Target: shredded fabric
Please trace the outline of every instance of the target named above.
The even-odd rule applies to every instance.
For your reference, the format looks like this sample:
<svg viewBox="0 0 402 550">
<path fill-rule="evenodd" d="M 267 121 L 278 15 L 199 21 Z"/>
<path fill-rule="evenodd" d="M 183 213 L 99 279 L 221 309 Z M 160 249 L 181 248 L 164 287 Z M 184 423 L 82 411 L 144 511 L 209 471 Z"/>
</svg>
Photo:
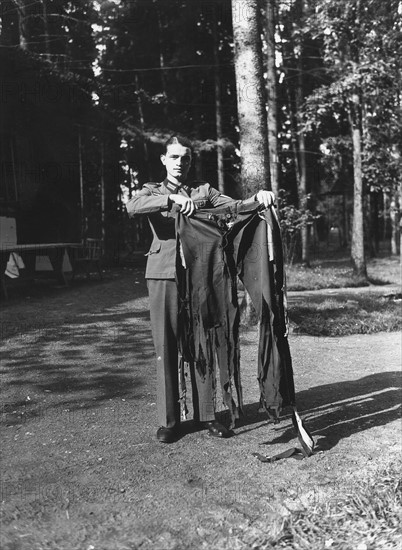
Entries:
<svg viewBox="0 0 402 550">
<path fill-rule="evenodd" d="M 182 356 L 181 369 L 185 362 L 192 363 L 201 375 L 212 372 L 214 380 L 218 366 L 223 399 L 231 414 L 231 429 L 243 407 L 240 368 L 239 331 L 240 315 L 237 294 L 237 275 L 241 279 L 253 302 L 259 321 L 258 375 L 261 407 L 277 421 L 282 406 L 295 405 L 295 395 L 291 360 L 287 338 L 287 318 L 285 304 L 285 287 L 282 246 L 279 224 L 273 209 L 261 210 L 259 203 L 206 210 L 197 210 L 194 216 L 189 217 L 176 213 L 177 254 L 176 277 L 179 293 L 179 348 Z M 181 396 L 184 408 L 185 391 L 182 387 Z M 182 373 L 180 379 L 185 380 Z"/>
<path fill-rule="evenodd" d="M 287 450 L 273 456 L 263 455 L 259 453 L 252 453 L 252 455 L 262 462 L 268 463 L 272 463 L 282 459 L 291 457 L 300 460 L 312 456 L 314 453 L 315 447 L 315 443 L 311 435 L 299 415 L 296 407 L 293 406 L 292 421 L 302 448 L 293 447 Z"/>
</svg>

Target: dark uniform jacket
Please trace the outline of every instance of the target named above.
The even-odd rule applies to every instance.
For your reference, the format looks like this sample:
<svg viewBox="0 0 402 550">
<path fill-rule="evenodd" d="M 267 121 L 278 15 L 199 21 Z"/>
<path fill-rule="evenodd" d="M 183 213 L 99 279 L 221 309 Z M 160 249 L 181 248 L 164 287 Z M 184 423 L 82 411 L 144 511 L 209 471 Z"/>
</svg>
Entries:
<svg viewBox="0 0 402 550">
<path fill-rule="evenodd" d="M 153 240 L 148 255 L 148 259 L 145 277 L 155 279 L 175 279 L 176 244 L 175 223 L 175 213 L 172 209 L 173 204 L 169 199 L 169 195 L 173 193 L 189 197 L 194 201 L 197 209 L 212 208 L 243 203 L 255 202 L 255 195 L 245 201 L 237 201 L 227 196 L 223 195 L 207 183 L 195 184 L 191 186 L 184 185 L 177 187 L 166 179 L 160 183 L 146 183 L 138 194 L 128 201 L 126 208 L 130 217 L 139 214 L 147 214 L 153 235 Z"/>
</svg>

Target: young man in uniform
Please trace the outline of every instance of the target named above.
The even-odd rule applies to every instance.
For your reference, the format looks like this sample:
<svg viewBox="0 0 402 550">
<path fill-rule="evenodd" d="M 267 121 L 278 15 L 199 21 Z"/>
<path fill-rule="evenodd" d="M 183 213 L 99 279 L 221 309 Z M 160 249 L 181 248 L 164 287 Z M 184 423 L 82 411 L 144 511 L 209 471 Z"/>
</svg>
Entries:
<svg viewBox="0 0 402 550">
<path fill-rule="evenodd" d="M 207 183 L 189 186 L 186 182 L 192 159 L 192 144 L 184 138 L 174 136 L 165 143 L 165 151 L 161 156 L 161 161 L 166 169 L 166 179 L 160 183 L 146 183 L 140 192 L 127 203 L 127 210 L 130 217 L 139 214 L 147 214 L 153 234 L 153 240 L 148 255 L 148 261 L 145 275 L 149 292 L 151 325 L 157 360 L 157 397 L 158 419 L 160 427 L 157 431 L 157 439 L 164 443 L 171 443 L 178 437 L 180 423 L 180 416 L 177 337 L 178 297 L 175 275 L 176 247 L 175 218 L 171 212 L 173 204 L 179 205 L 181 214 L 191 216 L 197 208 L 214 208 L 241 202 L 221 194 Z M 198 406 L 194 413 L 194 418 L 206 428 L 211 436 L 225 438 L 230 436 L 229 430 L 216 421 L 213 400 L 213 379 L 208 375 L 203 379 L 195 368 L 193 393 Z M 271 191 L 261 190 L 244 202 L 257 201 L 267 208 L 275 202 L 275 196 Z"/>
</svg>

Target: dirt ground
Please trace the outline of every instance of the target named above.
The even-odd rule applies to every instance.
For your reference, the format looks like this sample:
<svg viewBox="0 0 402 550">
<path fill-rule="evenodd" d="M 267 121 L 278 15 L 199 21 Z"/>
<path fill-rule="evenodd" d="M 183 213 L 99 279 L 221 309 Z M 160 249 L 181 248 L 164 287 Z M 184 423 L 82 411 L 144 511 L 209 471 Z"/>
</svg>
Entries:
<svg viewBox="0 0 402 550">
<path fill-rule="evenodd" d="M 94 550 L 210 548 L 217 549 L 259 548 L 291 512 L 342 492 L 352 491 L 355 482 L 399 459 L 401 450 L 400 411 L 400 379 L 401 349 L 400 334 L 394 333 L 328 338 L 290 335 L 299 410 L 317 442 L 317 454 L 300 462 L 290 459 L 271 464 L 259 462 L 251 453 L 275 454 L 298 444 L 288 415 L 284 414 L 280 425 L 268 424 L 265 416 L 257 413 L 258 391 L 256 376 L 257 329 L 252 328 L 242 331 L 242 374 L 247 417 L 235 431 L 236 437 L 218 441 L 195 429 L 191 420 L 183 424 L 183 435 L 177 443 L 168 446 L 156 442 L 155 369 L 143 269 L 123 268 L 109 271 L 103 281 L 77 281 L 67 289 L 38 284 L 31 290 L 12 294 L 1 310 L 2 352 L 1 365 L 2 385 L 1 531 L 0 546 L 3 550 Z M 219 417 L 224 423 L 227 419 L 224 410 Z"/>
</svg>

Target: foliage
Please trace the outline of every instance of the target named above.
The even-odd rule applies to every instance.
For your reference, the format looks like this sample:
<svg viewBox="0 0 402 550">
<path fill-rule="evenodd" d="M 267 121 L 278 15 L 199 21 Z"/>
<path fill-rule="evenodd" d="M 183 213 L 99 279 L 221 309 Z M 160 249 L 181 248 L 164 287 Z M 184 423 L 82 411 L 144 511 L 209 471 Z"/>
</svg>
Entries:
<svg viewBox="0 0 402 550">
<path fill-rule="evenodd" d="M 402 129 L 400 99 L 401 89 L 400 58 L 402 51 L 401 41 L 402 25 L 394 19 L 400 4 L 394 0 L 362 2 L 358 0 L 348 1 L 343 0 L 336 3 L 320 0 L 306 23 L 306 29 L 323 42 L 323 58 L 331 81 L 317 89 L 306 100 L 303 116 L 306 130 L 318 132 L 325 140 L 328 136 L 328 127 L 334 124 L 340 137 L 348 131 L 348 120 L 357 94 L 362 105 L 363 155 L 363 174 L 367 188 L 395 188 L 400 180 L 401 170 L 394 153 L 395 146 L 399 151 L 402 145 L 401 136 Z M 333 149 L 326 153 L 333 154 Z"/>
<path fill-rule="evenodd" d="M 324 139 L 321 147 L 322 153 L 319 162 L 322 169 L 321 174 L 322 191 L 335 191 L 341 194 L 343 193 L 352 194 L 353 186 L 353 161 L 351 141 L 351 136 L 337 135 L 335 136 L 330 136 Z"/>
<path fill-rule="evenodd" d="M 279 207 L 279 218 L 284 248 L 285 262 L 291 266 L 294 260 L 300 238 L 300 230 L 304 227 L 311 226 L 319 216 L 313 214 L 309 206 L 312 200 L 312 196 L 310 194 L 306 196 L 299 208 L 289 202 L 289 193 L 280 188 L 278 197 Z"/>
<path fill-rule="evenodd" d="M 106 179 L 106 186 L 110 186 L 110 209 L 118 209 L 121 218 L 120 192 L 130 195 L 134 186 L 161 177 L 159 157 L 162 142 L 174 132 L 188 134 L 199 152 L 196 176 L 217 184 L 216 133 L 214 71 L 219 70 L 222 109 L 225 179 L 228 195 L 237 196 L 240 166 L 236 84 L 234 69 L 231 0 L 200 1 L 180 0 L 69 0 L 4 0 L 2 4 L 0 46 L 6 52 L 22 50 L 33 62 L 38 75 L 50 75 L 81 94 L 73 97 L 82 120 L 96 108 L 102 121 L 107 121 L 108 131 L 114 133 L 118 149 L 110 160 L 120 181 Z M 276 1 L 276 35 L 278 90 L 279 186 L 290 193 L 283 220 L 289 243 L 289 256 L 293 257 L 300 227 L 311 222 L 306 207 L 298 204 L 297 176 L 301 164 L 297 130 L 304 131 L 308 189 L 310 200 L 341 180 L 348 186 L 352 172 L 352 158 L 349 137 L 349 117 L 354 95 L 359 92 L 363 110 L 363 173 L 367 189 L 384 189 L 394 191 L 401 178 L 402 120 L 400 109 L 401 86 L 400 61 L 402 54 L 400 3 L 396 0 L 317 0 L 313 3 L 298 0 L 292 3 Z M 99 167 L 99 144 L 104 135 L 98 124 L 87 125 L 86 149 L 91 166 Z M 213 51 L 215 19 L 219 60 L 216 69 Z M 64 101 L 53 106 L 68 118 Z M 298 114 L 300 94 L 305 101 L 304 111 Z M 99 191 L 96 184 L 90 188 L 91 196 Z M 99 197 L 93 197 L 93 205 L 99 204 Z M 14 72 L 18 75 L 18 60 Z"/>
</svg>

